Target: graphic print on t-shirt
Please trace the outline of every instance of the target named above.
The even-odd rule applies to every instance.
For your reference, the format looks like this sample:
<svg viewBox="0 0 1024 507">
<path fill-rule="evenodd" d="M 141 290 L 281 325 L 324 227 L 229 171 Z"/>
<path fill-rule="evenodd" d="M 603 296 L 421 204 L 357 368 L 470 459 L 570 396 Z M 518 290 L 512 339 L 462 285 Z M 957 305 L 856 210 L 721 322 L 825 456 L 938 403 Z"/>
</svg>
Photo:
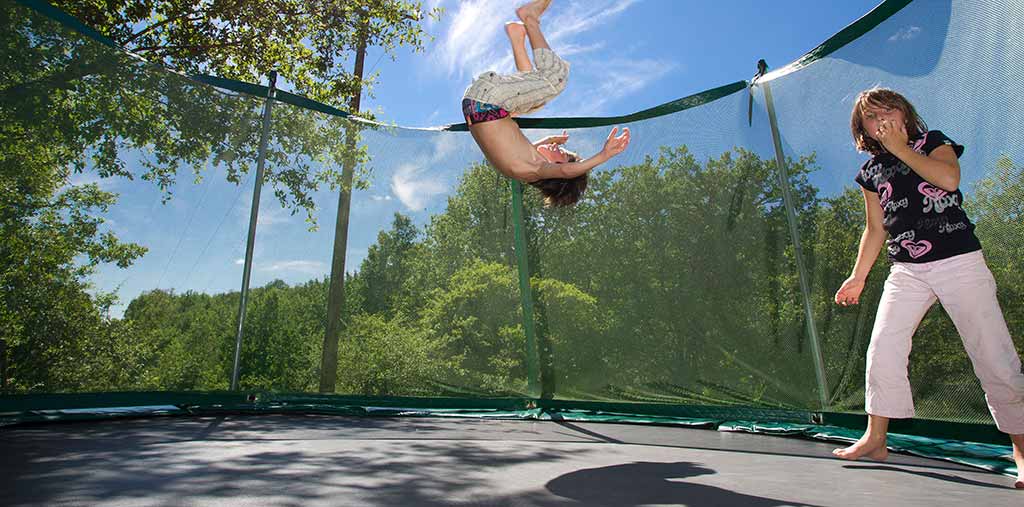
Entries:
<svg viewBox="0 0 1024 507">
<path fill-rule="evenodd" d="M 898 262 L 929 262 L 980 249 L 981 245 L 974 234 L 974 227 L 962 208 L 963 195 L 959 189 L 949 192 L 927 181 L 901 160 L 886 151 L 873 157 L 864 164 L 854 180 L 868 191 L 877 193 L 883 213 L 883 226 L 890 236 L 887 247 L 890 260 Z M 908 142 L 908 146 L 921 155 L 929 156 L 931 152 L 943 145 L 950 146 L 959 158 L 964 148 L 952 141 L 939 131 L 931 131 Z"/>
</svg>

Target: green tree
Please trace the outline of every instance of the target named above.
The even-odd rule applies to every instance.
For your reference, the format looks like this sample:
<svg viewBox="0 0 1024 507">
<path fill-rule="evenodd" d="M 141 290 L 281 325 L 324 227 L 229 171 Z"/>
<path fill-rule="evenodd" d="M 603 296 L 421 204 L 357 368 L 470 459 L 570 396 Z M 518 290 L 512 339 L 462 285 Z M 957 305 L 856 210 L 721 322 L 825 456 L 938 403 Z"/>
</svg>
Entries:
<svg viewBox="0 0 1024 507">
<path fill-rule="evenodd" d="M 112 262 L 124 267 L 144 253 L 145 249 L 137 245 L 121 243 L 110 233 L 97 233 L 102 220 L 98 216 L 107 210 L 114 198 L 94 185 L 54 189 L 52 196 L 19 191 L 44 179 L 37 175 L 27 175 L 23 182 L 0 179 L 0 236 L 0 351 L 0 375 L 4 392 L 34 390 L 65 390 L 77 387 L 61 365 L 82 356 L 84 344 L 82 338 L 102 331 L 105 311 L 114 300 L 113 296 L 101 293 L 94 296 L 86 292 L 89 287 L 85 280 L 100 262 Z M 39 184 L 52 187 L 57 183 L 51 180 Z"/>
<path fill-rule="evenodd" d="M 15 246 L 36 234 L 40 215 L 73 216 L 104 211 L 116 196 L 96 191 L 90 196 L 58 194 L 74 173 L 151 180 L 164 190 L 167 197 L 180 169 L 190 168 L 198 180 L 207 166 L 226 166 L 229 180 L 238 184 L 252 166 L 258 145 L 260 100 L 226 95 L 81 36 L 28 9 L 8 3 L 0 7 L 0 21 L 9 28 L 0 37 L 6 55 L 0 66 L 6 78 L 0 103 L 0 139 L 6 147 L 0 158 L 0 196 L 4 201 L 0 252 L 3 299 L 11 302 L 0 314 L 5 331 L 0 336 L 0 375 L 5 381 L 11 372 L 32 371 L 53 361 L 33 360 L 32 365 L 22 364 L 21 341 L 45 331 L 40 323 L 61 320 L 44 312 L 59 309 L 62 303 L 45 301 L 57 292 L 37 282 L 49 266 L 58 265 L 67 272 L 48 276 L 65 279 L 62 286 L 85 290 L 89 271 L 76 270 L 72 264 L 46 261 L 36 253 L 53 248 L 61 258 L 85 257 L 126 266 L 145 251 L 141 246 L 121 243 L 96 220 L 88 238 L 35 244 L 33 251 Z M 392 1 L 336 2 L 305 4 L 294 2 L 216 2 L 199 6 L 181 1 L 104 3 L 67 1 L 56 4 L 114 41 L 151 60 L 188 72 L 257 81 L 262 73 L 275 68 L 300 92 L 325 101 L 342 101 L 377 78 L 358 79 L 344 68 L 356 34 L 390 53 L 400 44 L 421 49 L 425 35 L 419 24 L 425 17 L 420 3 Z M 334 167 L 342 160 L 366 161 L 365 150 L 341 141 L 340 131 L 350 122 L 321 116 L 298 108 L 281 107 L 276 115 L 266 177 L 282 205 L 296 212 L 304 209 L 311 224 L 314 208 L 311 193 L 324 183 L 336 189 L 351 182 Z M 26 313 L 29 305 L 45 313 L 35 318 Z M 96 310 L 111 304 L 104 299 L 90 303 Z M 21 294 L 38 294 L 40 300 L 29 303 Z M 77 251 L 63 252 L 63 247 L 87 244 Z M 84 292 L 78 299 L 65 294 L 65 301 L 90 299 Z"/>
<path fill-rule="evenodd" d="M 411 274 L 410 262 L 419 232 L 409 217 L 396 212 L 391 229 L 378 234 L 377 242 L 369 247 L 366 258 L 362 262 L 359 270 L 360 290 L 362 294 L 362 310 L 368 313 L 380 313 L 390 315 L 403 295 L 403 285 Z"/>
</svg>

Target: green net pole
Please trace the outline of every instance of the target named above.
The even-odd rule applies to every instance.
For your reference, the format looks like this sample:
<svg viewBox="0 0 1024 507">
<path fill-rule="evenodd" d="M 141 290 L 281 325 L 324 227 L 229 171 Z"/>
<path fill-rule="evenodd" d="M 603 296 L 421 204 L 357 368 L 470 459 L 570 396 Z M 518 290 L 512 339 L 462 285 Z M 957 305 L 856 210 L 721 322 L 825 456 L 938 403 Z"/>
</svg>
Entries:
<svg viewBox="0 0 1024 507">
<path fill-rule="evenodd" d="M 277 72 L 271 71 L 269 78 L 269 87 L 263 113 L 263 121 L 258 156 L 257 169 L 252 200 L 243 273 L 237 324 L 236 343 L 230 387 L 232 391 L 237 390 L 239 377 L 240 363 L 240 353 L 242 344 L 243 328 L 246 311 L 247 299 L 251 273 L 254 244 L 258 215 L 261 190 L 263 180 L 267 148 L 270 133 L 272 105 L 274 100 Z"/>
<path fill-rule="evenodd" d="M 526 243 L 523 207 L 523 184 L 518 181 L 513 181 L 512 188 L 512 205 L 515 251 L 518 266 L 519 282 L 524 332 L 526 337 L 527 353 L 526 357 L 529 395 L 535 398 L 540 397 L 539 366 L 539 360 L 538 347 L 534 324 L 534 313 L 532 293 L 529 282 L 530 276 Z"/>
<path fill-rule="evenodd" d="M 795 208 L 790 190 L 788 173 L 784 155 L 770 86 L 767 82 L 757 83 L 763 89 L 771 130 L 778 169 L 777 173 L 785 207 L 787 220 L 794 246 L 794 250 L 805 315 L 818 386 L 819 402 L 822 411 L 828 411 L 831 398 L 825 376 L 824 363 L 813 312 L 809 279 L 804 261 Z"/>
</svg>

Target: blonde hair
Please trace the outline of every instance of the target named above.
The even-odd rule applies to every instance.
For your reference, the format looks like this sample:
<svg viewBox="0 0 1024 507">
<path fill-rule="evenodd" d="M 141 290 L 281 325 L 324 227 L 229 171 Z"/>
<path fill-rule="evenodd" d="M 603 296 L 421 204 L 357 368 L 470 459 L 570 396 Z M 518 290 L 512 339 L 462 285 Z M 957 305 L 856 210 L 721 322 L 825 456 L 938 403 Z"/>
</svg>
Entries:
<svg viewBox="0 0 1024 507">
<path fill-rule="evenodd" d="M 899 109 L 903 112 L 905 120 L 905 127 L 910 138 L 918 137 L 928 131 L 926 124 L 920 117 L 911 103 L 902 95 L 890 89 L 876 87 L 861 92 L 855 101 L 851 115 L 851 131 L 855 145 L 858 151 L 867 152 L 873 155 L 878 155 L 886 151 L 880 143 L 869 136 L 863 127 L 863 114 L 869 108 Z"/>
</svg>

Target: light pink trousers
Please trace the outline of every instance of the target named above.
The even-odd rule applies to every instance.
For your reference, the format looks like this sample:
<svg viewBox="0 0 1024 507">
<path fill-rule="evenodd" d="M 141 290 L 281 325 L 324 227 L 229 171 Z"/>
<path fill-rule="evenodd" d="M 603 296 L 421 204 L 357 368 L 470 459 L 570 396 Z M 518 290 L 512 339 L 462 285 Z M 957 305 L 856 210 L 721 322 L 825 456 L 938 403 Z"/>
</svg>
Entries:
<svg viewBox="0 0 1024 507">
<path fill-rule="evenodd" d="M 915 415 L 908 373 L 908 365 L 912 336 L 927 310 L 938 300 L 955 324 L 984 391 L 988 406 L 999 430 L 1011 434 L 1024 434 L 1024 373 L 996 297 L 996 284 L 980 250 L 929 263 L 894 263 L 885 284 L 875 321 L 867 354 L 866 393 L 866 413 L 892 418 L 909 418 Z"/>
</svg>

